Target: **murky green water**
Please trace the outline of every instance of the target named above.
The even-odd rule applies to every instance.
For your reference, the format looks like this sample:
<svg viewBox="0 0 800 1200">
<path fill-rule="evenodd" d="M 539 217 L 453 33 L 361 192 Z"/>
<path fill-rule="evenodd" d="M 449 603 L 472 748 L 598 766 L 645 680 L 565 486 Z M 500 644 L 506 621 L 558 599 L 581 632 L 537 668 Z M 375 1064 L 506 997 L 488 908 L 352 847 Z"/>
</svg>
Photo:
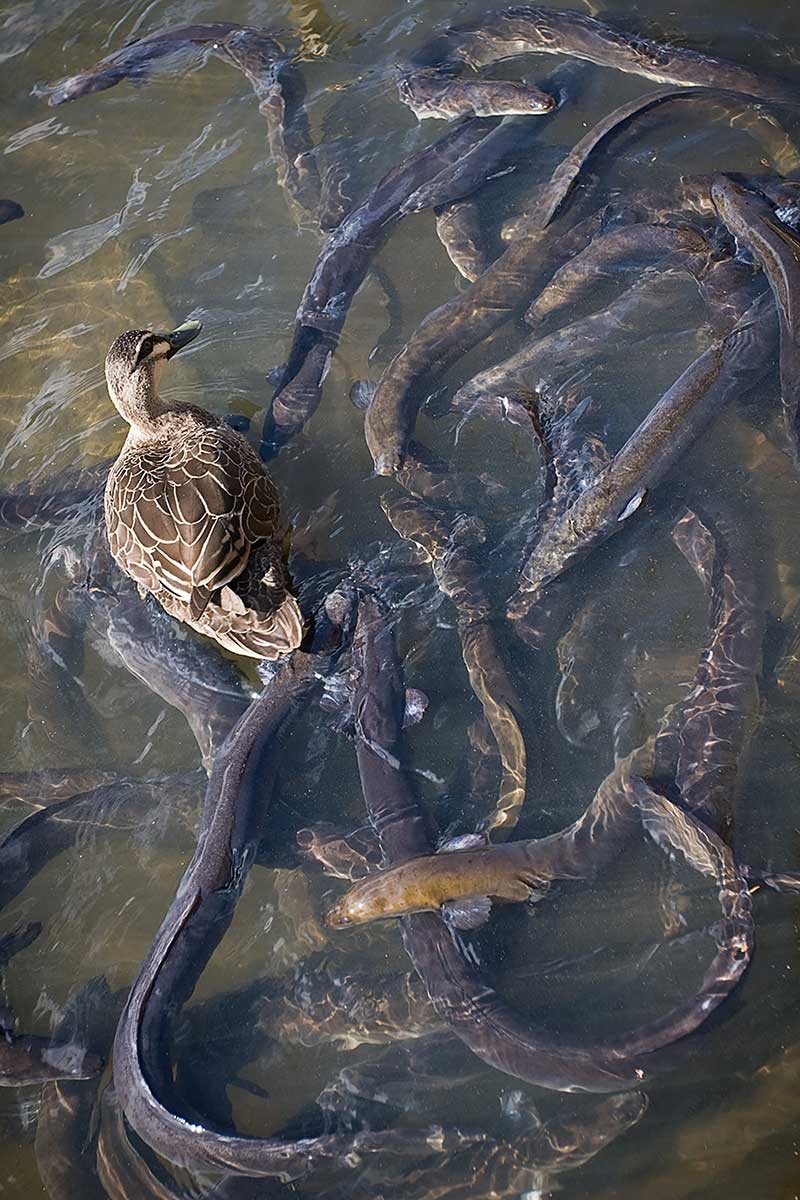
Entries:
<svg viewBox="0 0 800 1200">
<path fill-rule="evenodd" d="M 151 77 L 52 111 L 31 88 L 82 69 L 134 34 L 216 19 L 305 32 L 309 45 L 328 49 L 305 63 L 311 131 L 319 142 L 347 138 L 365 186 L 442 131 L 399 105 L 379 66 L 443 20 L 459 18 L 475 6 L 432 0 L 343 0 L 327 4 L 38 2 L 0 5 L 2 194 L 22 203 L 26 218 L 0 228 L 0 464 L 3 492 L 29 481 L 37 488 L 116 453 L 124 433 L 103 385 L 102 362 L 111 340 L 126 327 L 171 328 L 187 316 L 202 319 L 206 332 L 170 371 L 165 392 L 221 412 L 256 417 L 271 394 L 264 374 L 286 358 L 296 306 L 322 244 L 312 228 L 297 230 L 267 154 L 263 121 L 244 77 L 217 60 L 157 68 Z M 559 633 L 587 600 L 602 600 L 591 679 L 604 724 L 580 749 L 565 742 L 555 723 L 556 657 L 507 639 L 510 665 L 523 698 L 530 779 L 520 835 L 553 833 L 581 813 L 610 766 L 618 666 L 635 652 L 649 664 L 642 690 L 651 724 L 691 677 L 706 623 L 701 590 L 669 539 L 671 504 L 714 496 L 752 550 L 766 620 L 766 675 L 785 641 L 800 588 L 800 486 L 780 446 L 777 375 L 709 432 L 654 498 L 649 515 L 571 574 Z M 649 1109 L 641 1121 L 583 1167 L 539 1183 L 566 1196 L 791 1200 L 800 1194 L 800 1033 L 796 899 L 761 891 L 755 898 L 758 950 L 744 983 L 649 1093 Z M 474 941 L 502 988 L 544 1030 L 582 1041 L 619 1031 L 662 1012 L 698 984 L 710 945 L 698 932 L 713 916 L 713 899 L 644 846 L 593 884 L 565 889 L 531 915 L 501 911 Z M 140 822 L 88 823 L 3 912 L 3 927 L 40 920 L 43 934 L 4 971 L 3 992 L 26 1032 L 50 1033 L 72 991 L 101 973 L 115 990 L 129 984 L 193 851 L 193 809 L 174 806 L 169 787 Z M 53 693 L 43 713 L 34 675 L 35 630 L 65 579 L 65 565 L 82 547 L 81 530 L 68 526 L 36 535 L 2 535 L 0 578 L 0 693 L 4 770 L 104 767 L 130 777 L 196 770 L 201 758 L 187 723 L 92 641 L 79 672 L 78 702 Z M 347 400 L 350 383 L 371 373 L 369 354 L 387 324 L 385 295 L 370 277 L 355 300 L 315 418 L 271 468 L 297 528 L 312 527 L 303 550 L 320 563 L 365 559 L 395 539 L 377 502 L 390 485 L 373 477 L 359 413 Z M 325 955 L 353 970 L 407 970 L 396 927 L 326 936 L 318 915 L 338 888 L 312 867 L 253 870 L 233 923 L 197 992 L 207 998 L 265 975 L 281 980 L 310 955 Z M 465 675 L 451 609 L 423 589 L 424 608 L 408 603 L 398 629 L 408 682 L 431 699 L 424 721 L 408 734 L 424 792 L 444 828 L 457 825 L 473 765 L 466 732 L 480 711 Z M 687 107 L 644 117 L 598 156 L 592 167 L 605 191 L 660 186 L 683 171 L 757 171 L 771 164 L 763 145 L 736 126 Z M 743 862 L 798 866 L 798 714 L 790 699 L 764 701 L 739 781 L 736 845 Z M 800 81 L 800 41 L 795 4 L 716 0 L 704 6 L 648 0 L 617 13 L 633 27 Z M 704 311 L 687 282 L 641 349 L 609 356 L 579 384 L 593 399 L 593 429 L 613 450 L 697 353 Z M 354 827 L 365 819 L 352 747 L 312 710 L 286 746 L 275 810 L 276 841 L 319 818 Z M 232 1080 L 229 1092 L 238 1128 L 261 1134 L 279 1130 L 343 1067 L 377 1058 L 376 1049 L 284 1048 L 256 1035 L 240 1074 L 269 1092 L 259 1098 Z M 519 1087 L 543 1119 L 590 1117 L 597 1099 L 536 1090 L 473 1062 L 463 1049 L 444 1088 L 403 1081 L 403 1105 L 445 1125 L 500 1132 L 508 1096 Z M 425 441 L 460 468 L 484 472 L 513 491 L 494 528 L 519 514 L 513 498 L 536 479 L 541 465 L 514 428 L 420 416 Z M 378 258 L 401 298 L 403 335 L 461 286 L 427 213 L 405 219 Z M 36 1087 L 0 1092 L 0 1194 L 12 1200 L 44 1195 L 34 1151 Z M 635 77 L 590 67 L 580 104 L 557 112 L 542 132 L 543 145 L 570 146 L 597 116 L 654 85 Z M 518 344 L 520 332 L 508 326 L 445 376 L 450 389 Z M 689 900 L 679 937 L 665 938 L 658 896 L 671 879 Z M 551 64 L 531 59 L 501 69 L 534 80 Z M 7 830 L 30 811 L 12 796 L 0 812 Z M 498 215 L 511 201 L 514 180 L 494 190 Z M 800 119 L 783 112 L 788 133 L 800 139 Z M 499 1195 L 468 1184 L 460 1196 Z M 290 1194 L 266 1184 L 260 1195 Z"/>
</svg>

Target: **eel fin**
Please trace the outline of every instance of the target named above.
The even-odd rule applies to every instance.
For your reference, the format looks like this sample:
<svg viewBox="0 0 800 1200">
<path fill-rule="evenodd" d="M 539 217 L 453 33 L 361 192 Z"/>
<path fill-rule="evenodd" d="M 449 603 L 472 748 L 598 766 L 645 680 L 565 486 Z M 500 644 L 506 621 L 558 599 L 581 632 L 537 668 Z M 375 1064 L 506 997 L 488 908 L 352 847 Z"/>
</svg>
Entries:
<svg viewBox="0 0 800 1200">
<path fill-rule="evenodd" d="M 469 930 L 479 928 L 488 921 L 491 910 L 491 899 L 485 896 L 470 898 L 465 898 L 454 901 L 449 901 L 442 905 L 442 915 L 447 924 L 454 928 Z"/>
<path fill-rule="evenodd" d="M 405 702 L 402 726 L 404 729 L 412 727 L 420 722 L 428 706 L 429 698 L 422 690 L 414 688 L 405 689 Z"/>
<path fill-rule="evenodd" d="M 446 853 L 474 849 L 482 849 L 487 848 L 490 843 L 487 834 L 472 833 L 460 835 L 443 841 L 439 845 L 437 853 Z"/>
</svg>

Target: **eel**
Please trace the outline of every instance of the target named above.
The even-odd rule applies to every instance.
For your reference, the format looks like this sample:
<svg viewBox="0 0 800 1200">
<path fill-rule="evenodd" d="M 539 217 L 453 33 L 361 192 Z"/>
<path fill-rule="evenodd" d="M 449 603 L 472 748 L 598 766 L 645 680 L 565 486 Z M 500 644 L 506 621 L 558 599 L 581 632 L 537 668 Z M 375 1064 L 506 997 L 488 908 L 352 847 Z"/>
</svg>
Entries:
<svg viewBox="0 0 800 1200">
<path fill-rule="evenodd" d="M 84 96 L 112 88 L 122 81 L 131 78 L 140 78 L 145 75 L 153 62 L 184 50 L 190 46 L 214 46 L 242 27 L 229 22 L 191 25 L 155 33 L 125 46 L 102 59 L 91 68 L 62 80 L 49 90 L 48 106 L 56 107 Z"/>
<path fill-rule="evenodd" d="M 465 116 L 486 117 L 520 115 L 530 116 L 551 113 L 558 104 L 553 96 L 537 87 L 510 81 L 477 81 L 451 80 L 439 72 L 419 71 L 402 78 L 398 84 L 398 95 L 401 102 L 411 109 L 420 121 L 429 117 L 451 121 Z"/>
<path fill-rule="evenodd" d="M 48 1082 L 42 1090 L 34 1148 L 39 1174 L 51 1200 L 105 1200 L 106 1194 L 98 1181 L 95 1160 L 96 1127 L 94 1119 L 98 1096 L 97 1082 L 65 1081 Z M 106 1058 L 110 1048 L 122 998 L 113 994 L 105 978 L 101 976 L 89 980 L 69 1001 L 53 1033 L 62 1040 L 76 1033 Z"/>
<path fill-rule="evenodd" d="M 86 622 L 89 635 L 102 656 L 122 663 L 127 670 L 167 703 L 183 714 L 197 742 L 205 767 L 209 771 L 217 751 L 252 699 L 235 664 L 207 641 L 185 635 L 184 628 L 150 600 L 141 598 L 136 588 L 117 567 L 109 554 L 105 537 L 102 532 L 87 553 L 88 569 L 83 595 L 86 601 Z"/>
<path fill-rule="evenodd" d="M 302 77 L 292 67 L 292 54 L 277 39 L 258 30 L 227 22 L 186 26 L 155 33 L 128 45 L 101 60 L 94 67 L 61 81 L 49 89 L 48 105 L 55 107 L 86 95 L 109 89 L 125 79 L 143 77 L 154 61 L 194 46 L 207 47 L 240 69 L 251 83 L 259 103 L 259 110 L 266 122 L 270 152 L 276 164 L 279 183 L 287 196 L 290 210 L 297 220 L 302 221 L 315 214 L 321 199 L 321 185 L 316 169 L 304 107 Z"/>
<path fill-rule="evenodd" d="M 462 277 L 472 282 L 491 264 L 486 244 L 487 240 L 480 213 L 475 203 L 469 200 L 463 200 L 435 208 L 436 233 L 450 260 Z"/>
<path fill-rule="evenodd" d="M 25 215 L 23 207 L 16 201 L 9 199 L 0 199 L 0 224 L 6 223 L 21 218 Z"/>
<path fill-rule="evenodd" d="M 432 146 L 395 166 L 375 185 L 326 240 L 300 302 L 289 357 L 274 394 L 271 413 L 265 427 L 262 455 L 269 446 L 280 447 L 300 430 L 317 409 L 321 396 L 321 387 L 353 297 L 363 282 L 371 261 L 401 217 L 404 201 L 421 185 L 455 164 L 488 133 L 483 122 L 476 118 L 465 121 L 449 131 Z"/>
<path fill-rule="evenodd" d="M 48 493 L 25 492 L 0 494 L 0 530 L 30 532 L 54 527 L 79 517 L 85 518 L 88 523 L 96 518 L 97 513 L 102 510 L 102 488 L 90 489 L 71 489 L 60 492 Z"/>
<path fill-rule="evenodd" d="M 189 1193 L 176 1181 L 168 1182 L 168 1177 L 157 1176 L 133 1144 L 125 1122 L 123 1113 L 113 1086 L 105 1087 L 100 1099 L 99 1126 L 96 1150 L 96 1170 L 103 1194 L 109 1200 L 184 1200 Z"/>
<path fill-rule="evenodd" d="M 683 805 L 728 841 L 733 837 L 735 785 L 741 759 L 758 710 L 758 689 L 764 621 L 757 602 L 753 551 L 730 520 L 704 521 L 688 509 L 673 526 L 672 538 L 695 571 L 710 597 L 707 633 L 689 693 L 665 716 L 655 744 L 656 769 L 673 771 Z"/>
<path fill-rule="evenodd" d="M 354 884 L 342 899 L 325 914 L 326 925 L 335 929 L 427 911 L 441 912 L 458 928 L 471 928 L 485 920 L 489 910 L 486 899 L 513 903 L 537 901 L 556 879 L 577 879 L 586 870 L 572 844 L 578 834 L 573 826 L 559 835 L 473 849 L 443 849 L 434 855 L 417 857 L 374 874 Z M 734 956 L 746 961 L 749 956 L 749 906 L 745 900 L 747 885 L 728 848 L 717 835 L 652 790 L 640 777 L 630 774 L 624 794 L 640 812 L 644 827 L 669 854 L 680 850 L 694 868 L 717 881 L 725 917 L 735 910 L 740 927 L 732 941 Z M 594 812 L 580 819 L 581 835 L 594 819 Z M 604 832 L 614 840 L 616 833 L 611 822 Z M 625 816 L 621 821 L 627 838 L 630 822 Z"/>
<path fill-rule="evenodd" d="M 420 912 L 399 918 L 405 947 L 424 982 L 435 1011 L 480 1059 L 512 1076 L 553 1090 L 610 1092 L 638 1086 L 651 1076 L 654 1052 L 693 1031 L 738 982 L 747 966 L 752 942 L 752 920 L 747 886 L 740 882 L 729 851 L 694 821 L 659 797 L 651 797 L 647 785 L 633 774 L 638 760 L 633 756 L 617 765 L 582 818 L 552 841 L 550 865 L 573 878 L 614 858 L 630 834 L 640 827 L 640 807 L 651 823 L 651 836 L 668 836 L 674 849 L 690 855 L 696 868 L 713 872 L 723 904 L 729 911 L 716 954 L 697 993 L 664 1017 L 616 1039 L 582 1047 L 545 1038 L 510 1008 L 483 974 L 465 959 L 438 912 Z M 402 682 L 392 636 L 375 601 L 366 598 L 360 606 L 352 659 L 358 671 L 356 752 L 364 797 L 388 867 L 431 853 L 433 840 L 428 817 L 418 803 L 402 765 Z M 511 845 L 494 847 L 493 853 L 506 854 Z"/>
<path fill-rule="evenodd" d="M 419 186 L 409 194 L 402 206 L 403 212 L 418 212 L 470 197 L 489 182 L 497 173 L 502 174 L 525 165 L 527 170 L 531 150 L 535 146 L 543 153 L 552 153 L 554 149 L 540 145 L 540 132 L 523 118 L 510 117 L 503 120 L 474 147 L 465 153 L 458 162 Z M 560 86 L 561 74 L 555 71 L 551 77 L 555 88 Z M 532 165 L 536 166 L 537 158 Z"/>
<path fill-rule="evenodd" d="M 770 285 L 778 311 L 780 330 L 780 363 L 783 418 L 788 443 L 796 464 L 800 461 L 800 431 L 798 427 L 798 408 L 800 404 L 800 235 L 781 220 L 767 198 L 721 175 L 713 182 L 711 194 L 718 213 L 732 234 L 749 248 L 762 266 Z"/>
<path fill-rule="evenodd" d="M 75 1039 L 51 1038 L 15 1033 L 16 1019 L 10 1008 L 4 1007 L 0 1011 L 0 1087 L 21 1087 L 57 1080 L 86 1080 L 99 1074 L 103 1061 L 98 1055 L 83 1047 Z M 39 935 L 42 926 L 37 923 L 33 923 L 0 937 L 0 961 L 4 963 L 31 944 Z"/>
<path fill-rule="evenodd" d="M 661 480 L 731 400 L 742 395 L 759 382 L 769 370 L 776 350 L 777 324 L 770 298 L 763 295 L 754 302 L 732 331 L 695 360 L 663 396 L 592 485 L 582 493 L 560 518 L 547 528 L 522 570 L 517 588 L 510 600 L 507 613 L 512 621 L 523 619 L 554 579 L 619 530 L 649 492 Z"/>
<path fill-rule="evenodd" d="M 377 473 L 391 476 L 401 469 L 414 428 L 422 397 L 421 383 L 435 371 L 443 370 L 511 317 L 546 284 L 565 259 L 587 246 L 601 221 L 599 216 L 593 220 L 582 221 L 569 230 L 546 229 L 520 239 L 506 250 L 471 286 L 427 316 L 411 338 L 384 370 L 366 414 L 365 436 Z"/>
<path fill-rule="evenodd" d="M 83 766 L 107 762 L 111 756 L 105 730 L 96 708 L 91 702 L 83 679 L 85 667 L 84 619 L 81 610 L 83 597 L 78 598 L 69 588 L 60 588 L 45 609 L 38 608 L 43 596 L 35 593 L 31 606 L 29 634 L 26 649 L 27 671 L 27 713 L 33 735 L 45 742 L 47 755 L 62 763 L 78 762 Z"/>
<path fill-rule="evenodd" d="M 274 742 L 298 709 L 321 685 L 321 675 L 330 670 L 341 643 L 348 599 L 341 593 L 328 597 L 329 620 L 317 622 L 318 653 L 298 651 L 283 665 L 239 721 L 216 758 L 209 781 L 195 852 L 130 992 L 118 1026 L 114 1047 L 114 1087 L 127 1121 L 146 1144 L 170 1162 L 191 1168 L 278 1178 L 284 1181 L 300 1178 L 319 1165 L 355 1166 L 369 1153 L 410 1147 L 423 1154 L 426 1148 L 447 1148 L 449 1131 L 405 1128 L 375 1133 L 364 1131 L 349 1136 L 324 1133 L 292 1140 L 238 1136 L 203 1124 L 194 1113 L 184 1116 L 182 1102 L 176 1094 L 170 1065 L 169 1042 L 172 1026 L 229 925 L 263 831 L 274 764 Z"/>
<path fill-rule="evenodd" d="M 673 539 L 696 572 L 710 597 L 708 632 L 689 695 L 669 710 L 655 739 L 632 756 L 636 771 L 673 774 L 684 805 L 705 823 L 693 831 L 677 813 L 664 817 L 670 832 L 658 831 L 658 838 L 667 845 L 672 837 L 681 847 L 691 842 L 696 849 L 686 857 L 702 872 L 721 878 L 723 892 L 730 892 L 736 869 L 726 848 L 712 830 L 731 835 L 733 787 L 748 729 L 757 706 L 757 684 L 762 630 L 754 595 L 754 583 L 744 549 L 732 552 L 733 538 L 711 530 L 688 509 L 673 527 Z M 535 899 L 549 883 L 546 862 L 554 842 L 552 837 L 543 842 L 514 842 L 495 855 L 493 848 L 449 851 L 427 859 L 417 858 L 357 883 L 328 915 L 327 922 L 335 928 L 424 909 L 438 909 L 462 897 L 491 896 L 508 901 Z M 654 800 L 637 785 L 633 790 L 645 797 L 645 815 Z M 705 852 L 710 846 L 719 871 L 711 870 Z M 786 887 L 796 888 L 795 877 L 789 875 Z M 457 907 L 453 919 L 464 915 Z M 677 833 L 670 823 L 675 817 Z"/>
<path fill-rule="evenodd" d="M 5 966 L 15 956 L 34 942 L 41 932 L 41 924 L 33 921 L 26 926 L 18 928 L 9 933 L 0 935 L 0 967 Z"/>
<path fill-rule="evenodd" d="M 451 365 L 511 317 L 549 282 L 559 266 L 588 245 L 595 230 L 582 222 L 565 232 L 548 231 L 588 156 L 601 141 L 627 121 L 663 101 L 685 98 L 695 99 L 717 94 L 705 88 L 663 90 L 632 101 L 604 117 L 571 151 L 537 193 L 533 218 L 499 258 L 465 291 L 424 318 L 408 342 L 385 368 L 366 416 L 364 433 L 378 474 L 393 475 L 400 467 L 413 432 L 425 382 Z"/>
<path fill-rule="evenodd" d="M 302 74 L 292 63 L 293 55 L 275 38 L 252 29 L 243 29 L 234 31 L 219 44 L 220 54 L 241 70 L 250 83 L 258 101 L 259 112 L 265 119 L 270 157 L 275 166 L 278 184 L 285 193 L 291 214 L 298 225 L 314 218 L 320 219 L 323 205 L 323 185 L 317 169 L 305 107 L 305 89 Z"/>
<path fill-rule="evenodd" d="M 173 816 L 179 817 L 187 828 L 193 829 L 199 795 L 199 774 L 186 773 L 153 780 L 130 780 L 121 778 L 35 810 L 11 830 L 0 842 L 0 907 L 4 907 L 26 887 L 32 878 L 56 856 L 76 843 L 85 845 L 88 829 L 134 830 L 150 823 L 154 814 L 167 796 Z"/>
<path fill-rule="evenodd" d="M 533 326 L 548 319 L 552 320 L 579 302 L 594 284 L 607 278 L 617 280 L 625 271 L 638 270 L 666 260 L 672 265 L 680 263 L 692 274 L 697 274 L 710 257 L 711 247 L 702 233 L 689 227 L 641 223 L 634 223 L 599 235 L 591 244 L 560 268 L 525 313 L 525 321 Z"/>
<path fill-rule="evenodd" d="M 558 1184 L 549 1177 L 581 1167 L 640 1120 L 649 1106 L 642 1092 L 602 1098 L 587 1112 L 584 1105 L 579 1114 L 553 1117 L 543 1122 L 536 1109 L 515 1096 L 508 1097 L 513 1116 L 504 1122 L 503 1134 L 478 1147 L 458 1149 L 433 1164 L 421 1164 L 402 1161 L 364 1172 L 354 1187 L 339 1187 L 325 1192 L 325 1200 L 505 1200 L 548 1195 Z"/>
<path fill-rule="evenodd" d="M 500 837 L 506 836 L 517 824 L 526 794 L 527 754 L 518 716 L 522 707 L 503 661 L 503 656 L 491 618 L 492 607 L 484 582 L 484 571 L 453 533 L 447 521 L 439 519 L 433 509 L 409 496 L 394 500 L 382 499 L 382 508 L 391 525 L 399 535 L 419 546 L 429 558 L 438 587 L 452 602 L 455 608 L 463 658 L 471 685 L 496 743 L 501 765 L 501 777 L 495 805 L 482 824 L 487 833 Z"/>
<path fill-rule="evenodd" d="M 571 376 L 579 365 L 588 366 L 626 347 L 639 344 L 663 323 L 663 313 L 675 304 L 677 279 L 683 275 L 688 264 L 680 262 L 643 279 L 629 288 L 602 310 L 578 319 L 551 333 L 529 336 L 518 350 L 502 361 L 479 372 L 459 388 L 450 399 L 450 410 L 469 415 L 472 411 L 500 417 L 505 415 L 502 406 L 493 402 L 502 397 L 510 407 L 531 390 L 540 392 L 566 376 Z M 727 333 L 732 322 L 722 326 L 718 317 L 715 333 Z"/>
<path fill-rule="evenodd" d="M 486 13 L 445 29 L 415 52 L 412 60 L 421 65 L 461 61 L 476 70 L 506 58 L 527 54 L 563 54 L 661 82 L 690 86 L 705 85 L 741 92 L 762 100 L 797 103 L 797 91 L 791 84 L 765 77 L 744 67 L 690 49 L 663 44 L 635 35 L 580 12 L 546 7 L 521 5 Z"/>
<path fill-rule="evenodd" d="M 731 108 L 741 104 L 741 96 L 726 95 L 710 86 L 663 89 L 637 98 L 624 104 L 605 116 L 580 139 L 554 172 L 551 181 L 538 197 L 533 222 L 535 228 L 545 228 L 553 219 L 564 202 L 590 155 L 605 138 L 630 120 L 663 103 L 688 99 L 694 101 L 713 100 L 718 106 Z"/>
<path fill-rule="evenodd" d="M 0 772 L 0 812 L 20 806 L 31 811 L 36 811 L 81 792 L 86 792 L 103 784 L 109 784 L 120 778 L 119 772 L 92 767 L 88 768 L 45 768 L 41 770 Z"/>
</svg>

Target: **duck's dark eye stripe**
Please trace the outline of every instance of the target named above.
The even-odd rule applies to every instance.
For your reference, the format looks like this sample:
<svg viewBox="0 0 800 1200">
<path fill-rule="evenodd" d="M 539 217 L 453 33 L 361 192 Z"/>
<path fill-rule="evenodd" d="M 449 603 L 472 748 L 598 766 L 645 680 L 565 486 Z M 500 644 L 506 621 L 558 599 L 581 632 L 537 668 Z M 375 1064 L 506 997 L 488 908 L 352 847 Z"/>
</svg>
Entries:
<svg viewBox="0 0 800 1200">
<path fill-rule="evenodd" d="M 143 339 L 138 349 L 135 362 L 136 367 L 151 353 L 154 347 L 154 338 L 148 337 Z"/>
</svg>

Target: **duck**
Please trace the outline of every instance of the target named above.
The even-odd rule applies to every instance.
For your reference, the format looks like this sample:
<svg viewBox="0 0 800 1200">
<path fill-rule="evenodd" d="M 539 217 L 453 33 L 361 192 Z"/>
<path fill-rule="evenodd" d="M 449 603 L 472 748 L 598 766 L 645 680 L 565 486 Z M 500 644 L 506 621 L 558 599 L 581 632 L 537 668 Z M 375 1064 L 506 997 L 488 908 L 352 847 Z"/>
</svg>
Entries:
<svg viewBox="0 0 800 1200">
<path fill-rule="evenodd" d="M 165 365 L 201 333 L 199 321 L 188 321 L 165 335 L 151 330 L 129 330 L 116 337 L 104 361 L 109 396 L 130 430 L 108 477 L 104 495 L 105 526 L 110 552 L 121 570 L 135 582 L 142 596 L 151 595 L 172 616 L 232 653 L 262 660 L 276 660 L 298 647 L 305 632 L 297 599 L 291 594 L 283 550 L 289 527 L 281 516 L 279 494 L 263 463 L 242 434 L 199 406 L 163 399 L 158 390 Z"/>
</svg>

